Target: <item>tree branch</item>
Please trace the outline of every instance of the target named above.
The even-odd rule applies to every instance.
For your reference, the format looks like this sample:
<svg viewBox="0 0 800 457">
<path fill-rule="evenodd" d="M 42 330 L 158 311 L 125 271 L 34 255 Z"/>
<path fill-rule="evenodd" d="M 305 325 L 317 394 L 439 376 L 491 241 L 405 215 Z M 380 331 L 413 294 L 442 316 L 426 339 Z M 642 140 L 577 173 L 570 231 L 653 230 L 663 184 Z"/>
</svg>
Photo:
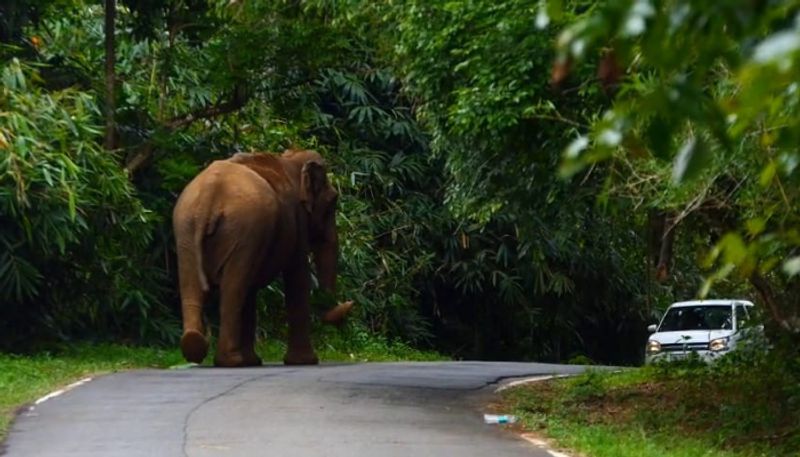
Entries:
<svg viewBox="0 0 800 457">
<path fill-rule="evenodd" d="M 229 100 L 204 107 L 190 113 L 174 117 L 166 122 L 158 129 L 159 133 L 170 133 L 174 131 L 188 126 L 194 122 L 201 119 L 207 119 L 234 112 L 244 107 L 251 97 L 241 86 L 237 86 L 233 94 Z M 143 167 L 151 157 L 155 149 L 154 139 L 155 135 L 153 135 L 137 147 L 135 151 L 126 162 L 125 171 L 129 176 Z"/>
<path fill-rule="evenodd" d="M 534 120 L 538 120 L 555 121 L 564 123 L 575 127 L 584 128 L 588 128 L 588 125 L 563 117 L 560 113 L 556 112 L 556 115 L 537 114 L 526 116 L 527 119 Z"/>
<path fill-rule="evenodd" d="M 676 219 L 674 214 L 669 213 L 664 215 L 663 220 L 663 230 L 661 238 L 661 243 L 659 251 L 658 263 L 656 269 L 656 279 L 660 282 L 664 282 L 669 278 L 673 254 L 673 247 L 677 225 L 679 221 Z"/>
<path fill-rule="evenodd" d="M 105 103 L 105 112 L 106 120 L 104 144 L 105 149 L 109 151 L 115 149 L 116 144 L 115 137 L 115 81 L 116 77 L 115 70 L 115 32 L 116 0 L 105 0 L 105 20 L 104 24 L 105 42 L 105 94 L 106 98 Z"/>
<path fill-rule="evenodd" d="M 206 119 L 233 112 L 242 108 L 250 98 L 245 94 L 240 94 L 238 88 L 231 100 L 205 107 L 193 112 L 173 118 L 164 125 L 164 129 L 170 132 L 181 128 L 187 126 L 193 122 L 200 119 Z"/>
<path fill-rule="evenodd" d="M 244 85 L 236 85 L 230 99 L 206 106 L 195 111 L 174 117 L 168 120 L 161 126 L 157 128 L 157 133 L 170 133 L 188 126 L 199 119 L 207 119 L 234 112 L 244 107 L 253 95 L 245 89 Z M 155 148 L 154 135 L 137 147 L 134 153 L 130 155 L 125 165 L 125 171 L 130 175 L 142 168 L 153 154 Z M 288 90 L 314 82 L 314 78 L 308 78 L 269 89 L 267 89 L 271 92 Z"/>
<path fill-rule="evenodd" d="M 138 147 L 133 155 L 126 161 L 125 172 L 130 176 L 142 167 L 152 155 L 155 146 L 152 139 L 147 140 Z"/>
<path fill-rule="evenodd" d="M 789 329 L 786 321 L 775 301 L 775 294 L 771 285 L 758 271 L 752 273 L 749 279 L 750 283 L 759 294 L 763 301 L 772 318 L 772 320 L 785 329 Z"/>
</svg>

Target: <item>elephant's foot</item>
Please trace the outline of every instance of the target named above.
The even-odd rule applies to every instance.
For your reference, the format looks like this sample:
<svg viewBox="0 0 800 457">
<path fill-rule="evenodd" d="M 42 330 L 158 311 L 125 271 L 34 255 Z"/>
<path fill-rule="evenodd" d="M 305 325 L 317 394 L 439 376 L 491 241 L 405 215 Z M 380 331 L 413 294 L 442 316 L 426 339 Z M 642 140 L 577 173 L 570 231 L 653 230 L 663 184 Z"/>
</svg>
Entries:
<svg viewBox="0 0 800 457">
<path fill-rule="evenodd" d="M 209 343 L 203 334 L 196 330 L 186 330 L 182 336 L 180 343 L 181 350 L 184 357 L 187 361 L 199 364 L 202 363 L 208 352 Z"/>
<path fill-rule="evenodd" d="M 235 353 L 229 353 L 225 354 L 217 353 L 214 360 L 214 365 L 218 367 L 243 367 L 247 366 L 244 356 L 241 353 L 237 352 Z"/>
<path fill-rule="evenodd" d="M 284 358 L 284 365 L 315 365 L 319 363 L 319 359 L 313 350 L 299 351 L 293 351 L 290 349 L 286 354 Z"/>
<path fill-rule="evenodd" d="M 262 366 L 263 362 L 261 358 L 254 352 L 250 353 L 245 352 L 243 358 L 244 366 Z"/>
<path fill-rule="evenodd" d="M 218 367 L 242 367 L 261 366 L 263 362 L 260 357 L 253 352 L 252 354 L 248 354 L 239 352 L 225 353 L 220 353 L 218 352 L 215 357 L 214 361 L 214 365 Z"/>
</svg>

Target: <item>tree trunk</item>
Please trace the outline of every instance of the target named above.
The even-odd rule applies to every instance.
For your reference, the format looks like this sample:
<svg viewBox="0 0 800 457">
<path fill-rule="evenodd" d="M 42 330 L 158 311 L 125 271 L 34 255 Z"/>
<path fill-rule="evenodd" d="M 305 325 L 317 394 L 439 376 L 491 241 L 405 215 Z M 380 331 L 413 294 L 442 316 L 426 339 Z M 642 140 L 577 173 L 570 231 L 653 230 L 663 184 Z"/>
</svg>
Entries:
<svg viewBox="0 0 800 457">
<path fill-rule="evenodd" d="M 785 330 L 792 330 L 776 302 L 775 293 L 770 283 L 757 271 L 750 275 L 749 280 L 751 284 L 760 296 L 772 320 L 780 327 Z"/>
<path fill-rule="evenodd" d="M 104 147 L 108 150 L 112 150 L 116 147 L 115 134 L 115 122 L 114 118 L 115 106 L 115 30 L 116 0 L 105 0 L 105 78 L 106 88 L 105 113 L 106 119 Z"/>
<path fill-rule="evenodd" d="M 656 268 L 656 279 L 660 282 L 666 281 L 670 276 L 673 253 L 673 246 L 677 227 L 674 214 L 669 213 L 664 218 L 663 233 L 660 247 L 658 264 Z"/>
<path fill-rule="evenodd" d="M 663 282 L 669 279 L 673 254 L 673 245 L 677 228 L 675 222 L 675 214 L 670 212 L 660 211 L 651 211 L 648 216 L 648 257 L 652 260 L 655 265 L 655 279 L 659 282 Z"/>
</svg>

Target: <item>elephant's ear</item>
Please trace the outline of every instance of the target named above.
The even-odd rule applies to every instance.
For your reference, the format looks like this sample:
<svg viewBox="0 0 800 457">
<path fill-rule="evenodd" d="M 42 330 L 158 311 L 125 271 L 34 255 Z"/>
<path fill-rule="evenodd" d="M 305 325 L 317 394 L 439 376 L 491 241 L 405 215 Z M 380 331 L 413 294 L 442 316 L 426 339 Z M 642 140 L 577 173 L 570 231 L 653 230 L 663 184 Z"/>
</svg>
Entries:
<svg viewBox="0 0 800 457">
<path fill-rule="evenodd" d="M 315 161 L 309 161 L 303 165 L 301 173 L 300 194 L 300 199 L 308 212 L 311 213 L 314 201 L 324 187 L 326 178 L 324 166 Z"/>
</svg>

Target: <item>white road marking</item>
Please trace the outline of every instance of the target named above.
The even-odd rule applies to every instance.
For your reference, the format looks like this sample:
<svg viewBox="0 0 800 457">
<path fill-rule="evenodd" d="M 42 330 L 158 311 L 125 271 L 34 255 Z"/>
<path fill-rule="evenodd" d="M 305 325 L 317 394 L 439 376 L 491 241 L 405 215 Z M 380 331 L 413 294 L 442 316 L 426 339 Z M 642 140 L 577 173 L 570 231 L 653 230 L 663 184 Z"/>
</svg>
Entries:
<svg viewBox="0 0 800 457">
<path fill-rule="evenodd" d="M 521 437 L 522 438 L 538 447 L 542 448 L 546 448 L 548 444 L 544 441 L 534 437 L 533 435 L 527 434 L 522 434 Z"/>
<path fill-rule="evenodd" d="M 550 450 L 548 450 L 546 451 L 554 457 L 570 457 L 569 455 L 556 451 Z"/>
<path fill-rule="evenodd" d="M 568 454 L 564 453 L 550 449 L 549 444 L 545 441 L 537 438 L 531 434 L 521 434 L 520 437 L 525 440 L 539 448 L 547 452 L 554 457 L 572 457 Z"/>
<path fill-rule="evenodd" d="M 559 375 L 550 375 L 536 376 L 522 379 L 518 379 L 504 384 L 498 387 L 495 391 L 495 393 L 500 392 L 513 387 L 530 383 L 543 381 L 573 376 L 575 376 L 571 374 L 563 374 Z"/>
<path fill-rule="evenodd" d="M 36 406 L 48 400 L 56 397 L 65 393 L 75 388 L 92 380 L 92 377 L 87 377 L 68 385 L 63 388 L 50 393 L 36 400 L 33 405 L 29 407 L 29 411 L 33 411 Z"/>
</svg>

